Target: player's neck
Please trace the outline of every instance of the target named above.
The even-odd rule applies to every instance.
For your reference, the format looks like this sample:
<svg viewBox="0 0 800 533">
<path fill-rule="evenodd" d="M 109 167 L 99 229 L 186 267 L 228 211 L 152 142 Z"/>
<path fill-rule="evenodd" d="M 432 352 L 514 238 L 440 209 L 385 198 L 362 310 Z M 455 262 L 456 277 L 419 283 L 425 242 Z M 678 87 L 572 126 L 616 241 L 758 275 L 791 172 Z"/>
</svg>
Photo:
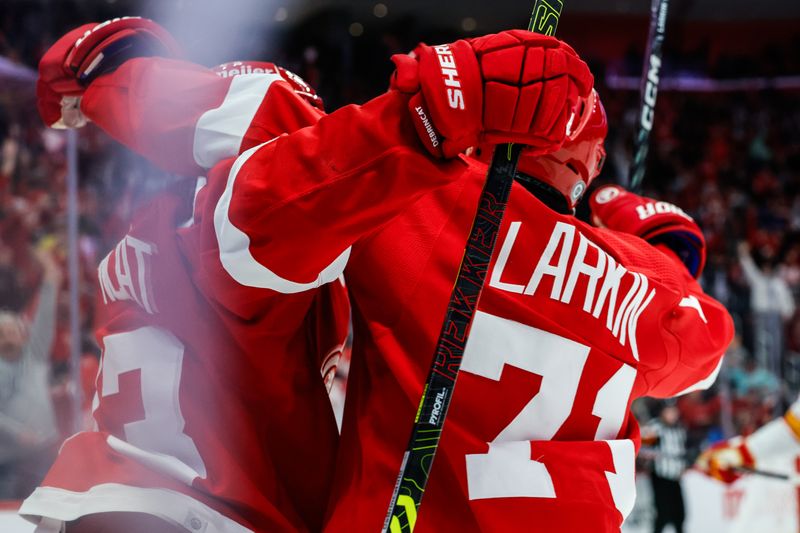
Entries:
<svg viewBox="0 0 800 533">
<path fill-rule="evenodd" d="M 517 173 L 516 180 L 532 194 L 549 208 L 558 213 L 562 214 L 573 215 L 574 211 L 569 206 L 563 196 L 556 190 L 547 184 L 531 176 L 521 173 Z"/>
</svg>

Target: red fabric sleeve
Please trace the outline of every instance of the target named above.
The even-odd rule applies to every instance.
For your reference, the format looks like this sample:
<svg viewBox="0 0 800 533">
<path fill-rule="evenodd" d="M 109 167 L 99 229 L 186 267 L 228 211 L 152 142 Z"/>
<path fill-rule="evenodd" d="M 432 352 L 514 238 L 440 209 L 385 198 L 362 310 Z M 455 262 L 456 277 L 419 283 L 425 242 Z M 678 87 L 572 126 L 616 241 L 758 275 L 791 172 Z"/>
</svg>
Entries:
<svg viewBox="0 0 800 533">
<path fill-rule="evenodd" d="M 230 78 L 219 77 L 210 70 L 187 62 L 152 57 L 129 60 L 114 72 L 96 79 L 86 91 L 81 106 L 83 113 L 111 136 L 165 170 L 187 176 L 201 175 L 220 161 L 286 132 L 293 131 L 315 122 L 322 113 L 305 102 L 278 74 L 255 74 Z"/>
<path fill-rule="evenodd" d="M 715 379 L 720 367 L 722 358 L 733 337 L 734 331 L 732 318 L 722 304 L 705 294 L 697 282 L 688 272 L 679 258 L 666 246 L 653 247 L 637 237 L 606 229 L 598 230 L 627 267 L 646 274 L 650 279 L 661 285 L 660 291 L 669 291 L 666 295 L 662 294 L 660 300 L 667 298 L 671 305 L 663 309 L 658 320 L 640 322 L 640 343 L 640 372 L 646 384 L 647 395 L 657 397 L 669 397 L 709 387 Z"/>
<path fill-rule="evenodd" d="M 317 124 L 245 152 L 235 162 L 215 168 L 209 176 L 209 184 L 199 200 L 203 233 L 200 245 L 207 255 L 203 261 L 213 293 L 221 303 L 238 314 L 247 315 L 257 313 L 260 307 L 258 292 L 291 294 L 314 289 L 338 277 L 346 265 L 352 245 L 397 215 L 412 201 L 426 192 L 457 179 L 467 167 L 459 160 L 435 161 L 423 151 L 407 112 L 408 96 L 392 91 L 361 106 L 347 106 L 321 119 Z"/>
</svg>

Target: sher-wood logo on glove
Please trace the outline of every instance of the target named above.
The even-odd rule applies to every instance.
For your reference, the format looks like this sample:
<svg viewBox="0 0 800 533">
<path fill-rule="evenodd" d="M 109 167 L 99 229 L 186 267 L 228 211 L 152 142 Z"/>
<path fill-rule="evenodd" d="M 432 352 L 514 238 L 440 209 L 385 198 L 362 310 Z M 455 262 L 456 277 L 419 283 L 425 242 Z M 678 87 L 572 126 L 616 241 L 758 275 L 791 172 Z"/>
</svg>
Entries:
<svg viewBox="0 0 800 533">
<path fill-rule="evenodd" d="M 447 88 L 448 102 L 452 109 L 465 110 L 464 96 L 462 90 L 457 67 L 453 53 L 449 45 L 445 44 L 434 47 L 441 69 L 445 84 Z"/>
<path fill-rule="evenodd" d="M 411 95 L 408 106 L 414 126 L 424 146 L 433 156 L 447 159 L 456 157 L 470 147 L 484 143 L 490 145 L 514 143 L 528 146 L 542 154 L 559 149 L 565 141 L 571 119 L 573 126 L 576 103 L 590 94 L 593 78 L 586 65 L 569 46 L 553 38 L 517 30 L 433 46 L 420 43 L 411 54 L 397 54 L 391 57 L 397 68 L 392 78 L 391 89 Z"/>
</svg>

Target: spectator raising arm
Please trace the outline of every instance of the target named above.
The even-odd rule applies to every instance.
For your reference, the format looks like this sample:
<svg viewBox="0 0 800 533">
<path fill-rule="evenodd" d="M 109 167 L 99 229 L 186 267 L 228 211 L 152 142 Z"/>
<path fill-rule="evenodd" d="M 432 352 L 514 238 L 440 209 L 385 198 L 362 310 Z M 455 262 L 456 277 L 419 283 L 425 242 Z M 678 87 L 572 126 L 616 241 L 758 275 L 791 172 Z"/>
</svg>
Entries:
<svg viewBox="0 0 800 533">
<path fill-rule="evenodd" d="M 8 312 L 0 313 L 0 498 L 18 499 L 29 493 L 42 478 L 55 453 L 58 435 L 50 391 L 50 348 L 53 341 L 55 326 L 56 293 L 60 280 L 59 270 L 50 250 L 40 249 L 34 252 L 42 266 L 44 273 L 33 319 L 30 324 L 19 314 Z"/>
<path fill-rule="evenodd" d="M 39 291 L 37 307 L 30 327 L 27 354 L 31 357 L 35 357 L 49 363 L 50 351 L 55 336 L 56 316 L 56 298 L 62 278 L 61 271 L 51 248 L 37 247 L 34 253 L 43 270 L 42 284 Z"/>
</svg>

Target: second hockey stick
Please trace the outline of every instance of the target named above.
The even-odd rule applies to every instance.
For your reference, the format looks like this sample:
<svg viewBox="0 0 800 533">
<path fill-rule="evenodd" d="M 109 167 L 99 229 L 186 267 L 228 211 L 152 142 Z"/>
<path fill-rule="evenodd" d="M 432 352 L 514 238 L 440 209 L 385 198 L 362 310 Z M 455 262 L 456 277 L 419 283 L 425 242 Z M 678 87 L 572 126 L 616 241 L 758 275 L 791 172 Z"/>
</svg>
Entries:
<svg viewBox="0 0 800 533">
<path fill-rule="evenodd" d="M 796 474 L 788 474 L 757 469 L 746 467 L 737 467 L 733 469 L 742 474 L 748 474 L 792 483 L 793 485 L 800 486 L 800 475 Z"/>
<path fill-rule="evenodd" d="M 634 192 L 639 192 L 644 178 L 647 157 L 649 150 L 650 135 L 652 130 L 661 72 L 663 49 L 669 4 L 669 0 L 652 0 L 650 26 L 641 82 L 640 97 L 640 104 L 637 127 L 637 131 L 634 141 L 634 150 L 629 173 L 629 189 Z"/>
<path fill-rule="evenodd" d="M 434 359 L 425 385 L 408 446 L 403 459 L 382 532 L 397 533 L 409 533 L 414 530 L 417 517 L 454 390 L 470 328 L 484 283 L 516 172 L 517 163 L 522 149 L 521 145 L 501 145 L 496 148 L 486 181 L 480 197 L 477 211 L 466 246 L 457 278 L 449 302 L 444 322 L 435 350 Z M 563 7 L 563 0 L 536 0 L 528 30 L 547 35 L 554 35 Z"/>
</svg>

